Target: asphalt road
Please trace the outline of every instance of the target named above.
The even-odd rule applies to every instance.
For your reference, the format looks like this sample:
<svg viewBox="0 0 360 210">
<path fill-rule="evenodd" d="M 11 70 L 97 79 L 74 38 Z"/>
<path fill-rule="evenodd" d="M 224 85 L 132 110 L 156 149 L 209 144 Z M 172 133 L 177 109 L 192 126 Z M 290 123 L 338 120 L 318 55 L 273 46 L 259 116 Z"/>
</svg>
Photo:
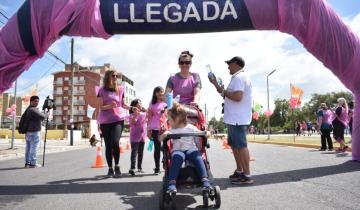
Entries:
<svg viewBox="0 0 360 210">
<path fill-rule="evenodd" d="M 233 172 L 235 165 L 232 155 L 229 150 L 222 149 L 221 142 L 211 141 L 211 147 L 208 153 L 215 184 L 220 186 L 222 199 L 222 209 L 360 209 L 360 163 L 351 161 L 351 153 L 338 155 L 333 152 L 320 152 L 313 149 L 298 148 L 257 144 L 250 144 L 251 156 L 256 160 L 251 162 L 251 167 L 255 184 L 248 186 L 235 186 L 229 183 L 228 176 Z M 96 148 L 92 148 L 46 155 L 45 168 L 23 169 L 23 159 L 17 159 L 0 162 L 0 209 L 19 209 L 34 210 L 45 209 L 49 210 L 64 209 L 92 209 L 96 210 L 107 209 L 132 209 L 147 210 L 158 209 L 158 195 L 162 182 L 162 175 L 152 175 L 153 162 L 152 155 L 146 151 L 143 166 L 145 173 L 134 177 L 127 175 L 130 163 L 129 158 L 131 152 L 127 151 L 121 157 L 120 163 L 123 174 L 123 178 L 104 178 L 107 168 L 95 169 L 89 167 L 95 162 Z M 202 209 L 202 198 L 200 189 L 193 189 L 178 194 L 176 200 L 178 209 Z"/>
</svg>

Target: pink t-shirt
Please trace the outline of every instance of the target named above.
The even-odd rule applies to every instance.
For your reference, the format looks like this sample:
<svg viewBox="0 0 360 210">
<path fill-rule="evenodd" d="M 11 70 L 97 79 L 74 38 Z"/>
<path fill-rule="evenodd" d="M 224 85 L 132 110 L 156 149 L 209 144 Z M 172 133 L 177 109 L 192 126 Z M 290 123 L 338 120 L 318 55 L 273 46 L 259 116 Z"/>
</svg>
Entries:
<svg viewBox="0 0 360 210">
<path fill-rule="evenodd" d="M 133 142 L 143 142 L 145 141 L 146 133 L 146 113 L 142 112 L 141 111 L 137 117 L 136 117 L 134 125 L 130 119 L 130 141 Z M 130 118 L 131 120 L 134 114 L 132 114 L 131 113 Z"/>
<path fill-rule="evenodd" d="M 100 110 L 100 112 L 97 119 L 99 124 L 107 124 L 116 122 L 124 120 L 124 116 L 122 116 L 122 110 L 123 96 L 124 92 L 122 87 L 119 87 L 118 95 L 115 91 L 108 90 L 103 87 L 102 86 L 99 90 L 97 97 L 101 98 L 103 102 L 104 105 L 108 105 L 112 103 L 113 100 L 117 103 L 117 107 L 116 107 L 112 109 L 104 110 Z"/>
<path fill-rule="evenodd" d="M 178 94 L 180 96 L 180 100 L 179 103 L 182 104 L 189 104 L 194 101 L 194 91 L 196 87 L 201 88 L 201 82 L 199 74 L 195 73 L 191 73 L 191 74 L 192 75 L 187 78 L 182 78 L 179 73 L 176 74 L 170 77 L 167 83 L 167 87 L 171 88 L 173 91 L 173 95 L 174 99 Z"/>
<path fill-rule="evenodd" d="M 151 118 L 149 118 L 148 123 L 148 129 L 151 130 L 160 130 L 160 118 L 162 113 L 160 112 L 168 105 L 164 102 L 158 102 L 154 104 L 150 104 L 148 111 L 151 112 Z"/>
</svg>

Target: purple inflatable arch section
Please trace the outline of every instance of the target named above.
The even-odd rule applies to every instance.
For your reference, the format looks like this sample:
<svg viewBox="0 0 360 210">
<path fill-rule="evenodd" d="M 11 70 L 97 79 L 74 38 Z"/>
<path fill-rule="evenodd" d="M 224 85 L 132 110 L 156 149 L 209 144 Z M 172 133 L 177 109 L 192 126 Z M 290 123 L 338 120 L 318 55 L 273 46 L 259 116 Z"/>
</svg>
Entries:
<svg viewBox="0 0 360 210">
<path fill-rule="evenodd" d="M 295 36 L 305 47 L 312 54 L 337 76 L 345 86 L 353 92 L 356 102 L 360 101 L 360 44 L 359 37 L 350 30 L 324 0 L 216 0 L 201 1 L 189 0 L 180 1 L 158 0 L 137 1 L 129 0 L 49 0 L 45 1 L 27 0 L 19 10 L 0 31 L 0 93 L 8 89 L 20 74 L 31 66 L 34 61 L 43 56 L 52 43 L 64 35 L 90 37 L 101 37 L 106 39 L 117 33 L 125 34 L 142 33 L 186 33 L 241 30 L 278 30 Z M 353 160 L 360 161 L 360 106 L 355 105 L 353 130 L 352 153 Z"/>
</svg>

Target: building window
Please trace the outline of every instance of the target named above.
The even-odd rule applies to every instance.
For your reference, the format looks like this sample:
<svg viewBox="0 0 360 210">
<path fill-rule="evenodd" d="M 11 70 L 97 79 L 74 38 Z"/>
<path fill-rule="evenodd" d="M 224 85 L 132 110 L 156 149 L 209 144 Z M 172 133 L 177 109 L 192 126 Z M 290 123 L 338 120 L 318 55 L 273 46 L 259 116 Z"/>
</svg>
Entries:
<svg viewBox="0 0 360 210">
<path fill-rule="evenodd" d="M 84 90 L 84 86 L 79 86 L 79 90 L 83 91 Z"/>
<path fill-rule="evenodd" d="M 69 81 L 69 77 L 64 77 L 64 81 Z"/>
<path fill-rule="evenodd" d="M 64 110 L 68 110 L 68 106 L 64 106 L 63 110 L 64 108 Z"/>
<path fill-rule="evenodd" d="M 68 90 L 69 89 L 68 86 L 64 86 L 64 90 Z"/>
<path fill-rule="evenodd" d="M 84 76 L 81 76 L 80 79 L 82 81 L 84 81 Z"/>
<path fill-rule="evenodd" d="M 83 116 L 79 116 L 78 119 L 78 121 L 83 121 Z"/>
</svg>

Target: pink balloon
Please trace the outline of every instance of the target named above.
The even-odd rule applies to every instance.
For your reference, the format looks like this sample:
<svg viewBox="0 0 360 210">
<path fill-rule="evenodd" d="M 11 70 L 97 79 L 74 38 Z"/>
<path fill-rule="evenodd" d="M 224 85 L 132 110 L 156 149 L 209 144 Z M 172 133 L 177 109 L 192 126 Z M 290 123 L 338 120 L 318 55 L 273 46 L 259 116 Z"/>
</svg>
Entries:
<svg viewBox="0 0 360 210">
<path fill-rule="evenodd" d="M 297 98 L 291 97 L 289 101 L 290 107 L 293 109 L 297 108 L 298 103 L 298 99 Z"/>
<path fill-rule="evenodd" d="M 259 113 L 257 112 L 253 112 L 252 118 L 255 120 L 258 120 L 259 118 Z"/>
<path fill-rule="evenodd" d="M 12 110 L 16 110 L 16 105 L 14 103 L 11 107 Z"/>
<path fill-rule="evenodd" d="M 12 111 L 11 114 L 11 116 L 16 116 L 16 111 Z"/>
<path fill-rule="evenodd" d="M 6 111 L 7 113 L 11 113 L 12 111 L 12 109 L 11 108 L 7 108 Z"/>
<path fill-rule="evenodd" d="M 266 117 L 270 117 L 273 113 L 272 111 L 268 109 L 268 111 L 267 109 L 264 113 Z"/>
</svg>

